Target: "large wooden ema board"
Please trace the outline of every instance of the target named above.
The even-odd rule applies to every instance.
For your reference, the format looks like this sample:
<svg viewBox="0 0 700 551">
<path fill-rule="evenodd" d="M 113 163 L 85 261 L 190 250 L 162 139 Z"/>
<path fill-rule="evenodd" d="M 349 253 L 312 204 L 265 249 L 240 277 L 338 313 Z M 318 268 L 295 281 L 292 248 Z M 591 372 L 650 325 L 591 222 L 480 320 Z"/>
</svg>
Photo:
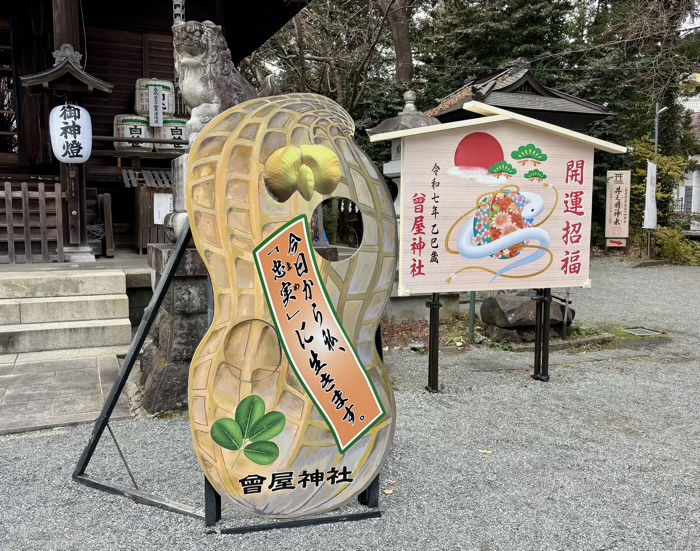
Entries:
<svg viewBox="0 0 700 551">
<path fill-rule="evenodd" d="M 484 118 L 376 136 L 372 140 L 402 138 L 402 156 L 399 261 L 399 295 L 486 290 L 588 286 L 592 205 L 593 156 L 595 147 L 620 153 L 624 148 L 548 124 L 476 103 L 476 109 L 487 110 Z"/>
</svg>

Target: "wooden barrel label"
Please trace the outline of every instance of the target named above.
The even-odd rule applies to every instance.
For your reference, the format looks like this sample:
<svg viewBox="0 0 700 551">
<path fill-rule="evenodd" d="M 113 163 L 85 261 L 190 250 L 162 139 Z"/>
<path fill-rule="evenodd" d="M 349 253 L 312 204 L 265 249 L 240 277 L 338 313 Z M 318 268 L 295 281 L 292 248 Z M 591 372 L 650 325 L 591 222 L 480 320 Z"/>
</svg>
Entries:
<svg viewBox="0 0 700 551">
<path fill-rule="evenodd" d="M 385 416 L 385 410 L 370 379 L 339 318 L 336 313 L 319 272 L 311 242 L 308 220 L 304 214 L 287 223 L 254 250 L 255 261 L 269 307 L 286 356 L 298 379 L 328 424 L 340 453 L 344 453 Z"/>
</svg>

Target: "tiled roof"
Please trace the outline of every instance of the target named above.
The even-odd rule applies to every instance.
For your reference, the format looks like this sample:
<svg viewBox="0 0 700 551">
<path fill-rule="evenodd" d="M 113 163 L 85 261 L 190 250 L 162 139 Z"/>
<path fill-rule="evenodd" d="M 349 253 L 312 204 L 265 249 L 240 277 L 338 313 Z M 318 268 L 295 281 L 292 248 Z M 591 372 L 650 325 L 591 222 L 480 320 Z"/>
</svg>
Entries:
<svg viewBox="0 0 700 551">
<path fill-rule="evenodd" d="M 507 87 L 515 83 L 521 79 L 530 69 L 508 70 L 504 75 L 495 79 L 496 83 L 493 90 L 499 90 Z"/>
<path fill-rule="evenodd" d="M 567 99 L 559 97 L 551 97 L 541 96 L 529 93 L 525 93 L 491 92 L 483 101 L 487 104 L 509 109 L 524 109 L 573 113 L 593 114 L 600 115 L 601 111 Z"/>
<path fill-rule="evenodd" d="M 461 106 L 467 101 L 471 100 L 473 96 L 472 87 L 471 85 L 466 85 L 444 98 L 443 100 L 439 105 L 424 112 L 425 116 L 434 117 L 454 109 L 461 109 Z"/>
<path fill-rule="evenodd" d="M 508 69 L 502 69 L 482 77 L 469 79 L 462 87 L 445 97 L 437 106 L 425 111 L 425 115 L 435 117 L 460 109 L 465 102 L 475 100 L 508 109 L 523 109 L 553 111 L 568 113 L 577 113 L 593 115 L 607 115 L 604 107 L 546 87 L 540 83 L 531 72 L 528 64 L 524 61 Z M 518 91 L 520 81 L 529 88 L 526 92 Z"/>
</svg>

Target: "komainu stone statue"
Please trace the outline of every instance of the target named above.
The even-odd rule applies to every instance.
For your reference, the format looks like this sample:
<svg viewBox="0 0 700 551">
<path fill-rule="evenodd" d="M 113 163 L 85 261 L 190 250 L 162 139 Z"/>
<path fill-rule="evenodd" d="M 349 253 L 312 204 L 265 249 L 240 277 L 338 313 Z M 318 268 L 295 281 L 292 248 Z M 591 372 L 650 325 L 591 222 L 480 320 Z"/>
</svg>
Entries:
<svg viewBox="0 0 700 551">
<path fill-rule="evenodd" d="M 219 26 L 210 21 L 179 21 L 172 26 L 175 66 L 179 81 L 179 86 L 184 102 L 191 114 L 187 124 L 190 145 L 208 122 L 222 112 L 244 101 L 262 96 L 274 95 L 282 93 L 271 75 L 263 80 L 262 88 L 259 93 L 238 71 L 234 65 L 230 51 Z M 184 192 L 185 180 L 184 176 L 187 170 L 187 154 L 172 161 L 174 212 L 166 216 L 165 224 L 166 234 L 173 243 L 183 230 L 187 218 Z"/>
<path fill-rule="evenodd" d="M 192 114 L 187 126 L 190 132 L 190 143 L 193 143 L 195 137 L 210 120 L 223 111 L 246 100 L 258 97 L 257 90 L 236 70 L 220 26 L 208 21 L 200 21 L 177 22 L 173 27 L 175 68 L 178 76 L 183 99 Z"/>
</svg>

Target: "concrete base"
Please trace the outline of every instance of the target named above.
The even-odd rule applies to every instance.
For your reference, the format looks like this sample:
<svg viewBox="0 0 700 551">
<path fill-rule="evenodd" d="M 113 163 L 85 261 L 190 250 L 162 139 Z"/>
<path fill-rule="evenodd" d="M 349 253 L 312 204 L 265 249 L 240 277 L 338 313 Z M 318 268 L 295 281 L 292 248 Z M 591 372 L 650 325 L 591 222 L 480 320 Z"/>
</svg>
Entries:
<svg viewBox="0 0 700 551">
<path fill-rule="evenodd" d="M 105 349 L 93 349 L 77 357 L 73 354 L 86 351 L 55 351 L 50 358 L 20 358 L 15 357 L 5 362 L 0 355 L 0 435 L 92 422 L 97 418 L 119 371 L 119 364 L 113 351 Z M 130 414 L 128 403 L 122 395 L 117 404 L 111 419 L 129 418 Z"/>
<path fill-rule="evenodd" d="M 392 294 L 385 316 L 389 318 L 393 318 L 399 321 L 420 320 L 429 320 L 430 311 L 425 302 L 431 299 L 431 295 L 418 295 L 406 297 L 400 297 L 395 294 Z M 460 310 L 459 294 L 440 294 L 440 300 L 443 306 L 440 310 L 440 318 L 451 318 L 458 314 Z"/>
</svg>

